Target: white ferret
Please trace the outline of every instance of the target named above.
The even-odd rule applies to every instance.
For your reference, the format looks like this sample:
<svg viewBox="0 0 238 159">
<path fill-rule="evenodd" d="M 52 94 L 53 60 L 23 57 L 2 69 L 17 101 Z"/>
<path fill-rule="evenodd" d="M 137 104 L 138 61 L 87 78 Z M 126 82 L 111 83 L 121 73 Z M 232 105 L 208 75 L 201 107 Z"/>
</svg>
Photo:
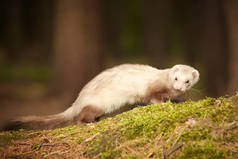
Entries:
<svg viewBox="0 0 238 159">
<path fill-rule="evenodd" d="M 66 125 L 82 123 L 90 123 L 100 118 L 124 109 L 125 106 L 132 105 L 139 103 L 149 104 L 150 103 L 154 104 L 163 103 L 164 98 L 173 98 L 184 93 L 199 81 L 199 72 L 192 67 L 185 65 L 176 65 L 171 68 L 161 70 L 147 65 L 131 64 L 123 64 L 106 70 L 102 72 L 85 85 L 79 94 L 75 102 L 68 109 L 61 113 L 47 116 L 25 116 L 16 118 L 10 121 L 3 130 L 24 128 L 27 129 L 48 129 L 66 126 Z"/>
</svg>

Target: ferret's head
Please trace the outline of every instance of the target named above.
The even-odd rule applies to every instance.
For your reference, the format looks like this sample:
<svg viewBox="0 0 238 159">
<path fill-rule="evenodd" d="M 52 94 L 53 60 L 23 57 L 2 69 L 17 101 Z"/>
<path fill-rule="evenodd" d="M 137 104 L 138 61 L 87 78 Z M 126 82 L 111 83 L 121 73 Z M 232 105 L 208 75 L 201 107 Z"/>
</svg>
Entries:
<svg viewBox="0 0 238 159">
<path fill-rule="evenodd" d="M 181 64 L 173 66 L 171 70 L 170 79 L 173 85 L 173 88 L 177 91 L 181 92 L 185 92 L 190 89 L 193 85 L 197 83 L 199 79 L 199 72 L 195 69 L 189 66 L 185 65 L 182 65 Z"/>
</svg>

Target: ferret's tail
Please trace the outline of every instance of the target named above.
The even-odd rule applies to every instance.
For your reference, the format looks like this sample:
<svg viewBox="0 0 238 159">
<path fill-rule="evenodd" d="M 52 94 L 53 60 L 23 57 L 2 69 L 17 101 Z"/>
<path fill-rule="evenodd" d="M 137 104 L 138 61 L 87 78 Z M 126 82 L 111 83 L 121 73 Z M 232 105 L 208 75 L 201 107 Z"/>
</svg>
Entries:
<svg viewBox="0 0 238 159">
<path fill-rule="evenodd" d="M 21 129 L 21 128 L 29 130 L 30 129 L 50 129 L 62 127 L 72 124 L 73 124 L 73 119 L 69 118 L 68 118 L 62 113 L 58 114 L 45 116 L 26 116 L 18 117 L 14 119 L 11 120 L 3 126 L 2 130 L 4 131 Z"/>
</svg>

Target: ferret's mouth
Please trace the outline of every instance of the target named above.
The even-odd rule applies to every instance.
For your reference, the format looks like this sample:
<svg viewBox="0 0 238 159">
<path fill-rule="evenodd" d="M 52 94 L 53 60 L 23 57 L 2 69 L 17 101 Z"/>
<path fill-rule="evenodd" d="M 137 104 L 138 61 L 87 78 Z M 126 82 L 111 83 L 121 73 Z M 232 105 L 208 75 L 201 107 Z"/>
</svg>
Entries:
<svg viewBox="0 0 238 159">
<path fill-rule="evenodd" d="M 182 93 L 186 92 L 186 90 L 179 89 L 175 89 L 176 91 Z"/>
</svg>

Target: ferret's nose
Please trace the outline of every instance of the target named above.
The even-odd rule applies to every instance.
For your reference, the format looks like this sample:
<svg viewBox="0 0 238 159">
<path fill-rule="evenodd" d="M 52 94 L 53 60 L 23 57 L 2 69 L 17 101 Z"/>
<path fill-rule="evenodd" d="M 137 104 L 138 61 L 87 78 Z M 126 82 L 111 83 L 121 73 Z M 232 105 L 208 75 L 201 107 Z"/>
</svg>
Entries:
<svg viewBox="0 0 238 159">
<path fill-rule="evenodd" d="M 181 91 L 182 91 L 182 87 L 176 86 L 175 89 Z"/>
</svg>

